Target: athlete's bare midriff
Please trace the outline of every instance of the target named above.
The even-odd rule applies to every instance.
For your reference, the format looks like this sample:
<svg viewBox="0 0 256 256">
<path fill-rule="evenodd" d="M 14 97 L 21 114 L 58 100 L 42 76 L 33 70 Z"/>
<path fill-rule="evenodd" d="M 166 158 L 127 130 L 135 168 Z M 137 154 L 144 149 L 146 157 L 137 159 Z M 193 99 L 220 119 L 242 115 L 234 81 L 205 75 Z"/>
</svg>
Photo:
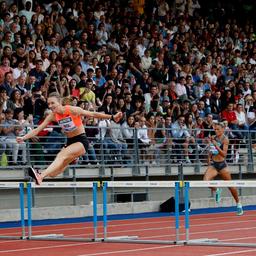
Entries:
<svg viewBox="0 0 256 256">
<path fill-rule="evenodd" d="M 80 127 L 76 127 L 78 128 L 74 130 L 69 132 L 64 132 L 64 134 L 68 137 L 66 138 L 71 138 L 79 135 L 85 133 L 85 131 L 84 126 L 78 126 Z"/>
</svg>

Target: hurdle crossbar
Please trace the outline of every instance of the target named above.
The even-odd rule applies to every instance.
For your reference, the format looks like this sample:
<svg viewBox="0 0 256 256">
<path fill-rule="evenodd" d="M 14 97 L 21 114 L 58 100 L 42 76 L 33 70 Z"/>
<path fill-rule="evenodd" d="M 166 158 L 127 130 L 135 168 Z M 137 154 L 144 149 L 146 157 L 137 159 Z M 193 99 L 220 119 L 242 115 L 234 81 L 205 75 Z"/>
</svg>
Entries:
<svg viewBox="0 0 256 256">
<path fill-rule="evenodd" d="M 181 183 L 178 181 L 122 181 L 109 181 L 103 183 L 103 220 L 104 236 L 102 240 L 103 242 L 124 243 L 148 244 L 184 244 L 183 242 L 181 243 L 179 239 L 179 231 L 180 227 L 179 216 L 179 191 Z M 141 239 L 137 236 L 128 236 L 124 238 L 114 237 L 108 237 L 107 232 L 108 221 L 107 220 L 107 188 L 175 188 L 175 222 L 176 240 L 172 241 L 168 240 L 151 240 Z"/>
<path fill-rule="evenodd" d="M 14 188 L 19 189 L 19 197 L 20 207 L 19 205 L 20 211 L 20 215 L 21 231 L 21 235 L 17 236 L 4 236 L 6 235 L 0 236 L 0 239 L 8 239 L 15 240 L 26 239 L 25 228 L 25 222 L 24 199 L 24 183 L 18 182 L 0 182 L 0 189 L 11 189 L 9 188 L 16 189 Z"/>
<path fill-rule="evenodd" d="M 229 247 L 237 247 L 256 248 L 256 244 L 254 243 L 223 242 L 217 239 L 209 240 L 199 239 L 195 240 L 191 240 L 189 237 L 190 215 L 189 208 L 188 209 L 189 199 L 189 192 L 190 188 L 211 187 L 216 187 L 214 188 L 220 187 L 224 188 L 233 187 L 245 187 L 249 188 L 256 187 L 256 181 L 248 180 L 238 180 L 226 181 L 222 181 L 216 180 L 218 181 L 187 181 L 183 184 L 185 184 L 185 217 L 186 237 L 186 241 L 184 241 L 184 245 L 199 246 L 208 246 Z"/>
<path fill-rule="evenodd" d="M 28 235 L 27 239 L 32 240 L 40 240 L 63 241 L 69 241 L 90 242 L 94 242 L 98 240 L 97 235 L 97 230 L 98 226 L 97 221 L 97 194 L 98 182 L 44 182 L 39 186 L 34 183 L 28 183 L 27 187 L 27 191 L 28 197 L 27 196 L 28 203 L 27 201 L 28 209 Z M 93 190 L 93 229 L 94 231 L 93 238 L 87 238 L 69 237 L 65 237 L 64 234 L 54 234 L 36 235 L 32 235 L 32 188 L 42 189 L 47 188 L 88 188 Z"/>
<path fill-rule="evenodd" d="M 184 185 L 187 182 L 189 183 L 189 187 L 194 188 L 199 187 L 197 188 L 210 187 L 216 187 L 214 188 L 221 187 L 225 188 L 230 187 L 244 187 L 251 188 L 256 187 L 256 181 L 252 180 L 233 180 L 229 181 L 217 180 L 213 180 L 215 181 L 184 181 Z"/>
</svg>

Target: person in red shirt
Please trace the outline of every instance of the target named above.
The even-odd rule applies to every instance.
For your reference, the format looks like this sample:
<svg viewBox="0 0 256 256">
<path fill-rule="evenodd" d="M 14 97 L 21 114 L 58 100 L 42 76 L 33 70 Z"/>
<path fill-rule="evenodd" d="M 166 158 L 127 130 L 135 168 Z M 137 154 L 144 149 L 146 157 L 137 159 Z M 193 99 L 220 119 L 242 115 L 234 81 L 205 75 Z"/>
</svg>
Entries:
<svg viewBox="0 0 256 256">
<path fill-rule="evenodd" d="M 241 132 L 239 132 L 239 125 L 238 127 L 239 122 L 237 118 L 236 114 L 234 110 L 234 105 L 233 103 L 229 103 L 227 106 L 227 107 L 221 114 L 222 119 L 225 119 L 228 123 L 229 128 L 232 130 L 232 134 L 234 134 L 236 139 L 243 139 L 243 136 Z"/>
</svg>

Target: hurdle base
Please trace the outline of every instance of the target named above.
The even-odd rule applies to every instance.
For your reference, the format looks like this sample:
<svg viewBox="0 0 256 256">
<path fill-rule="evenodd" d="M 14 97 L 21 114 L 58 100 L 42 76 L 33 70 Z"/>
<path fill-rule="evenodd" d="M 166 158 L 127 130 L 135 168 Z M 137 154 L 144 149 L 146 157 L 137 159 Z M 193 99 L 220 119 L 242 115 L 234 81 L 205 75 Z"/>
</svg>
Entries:
<svg viewBox="0 0 256 256">
<path fill-rule="evenodd" d="M 137 239 L 140 237 L 136 236 L 112 236 L 114 237 L 109 237 L 106 239 L 115 239 L 119 240 L 132 239 Z"/>
<path fill-rule="evenodd" d="M 197 239 L 185 240 L 183 241 L 185 245 L 189 243 L 215 243 L 219 242 L 219 239 L 215 238 L 199 238 L 201 239 Z"/>
<path fill-rule="evenodd" d="M 256 244 L 254 243 L 230 243 L 218 241 L 216 242 L 198 242 L 188 241 L 183 245 L 194 246 L 208 246 L 225 247 L 241 247 L 252 248 L 256 248 Z"/>
<path fill-rule="evenodd" d="M 36 238 L 60 238 L 64 237 L 64 234 L 46 234 L 44 235 L 34 235 L 31 237 Z"/>
<path fill-rule="evenodd" d="M 64 234 L 47 234 L 45 235 L 34 235 L 30 237 L 26 238 L 29 240 L 34 240 L 51 241 L 69 241 L 86 242 L 97 242 L 97 239 L 91 238 L 85 238 L 65 237 Z"/>
<path fill-rule="evenodd" d="M 129 238 L 129 236 L 125 238 L 106 238 L 101 240 L 101 242 L 112 243 L 127 243 L 144 244 L 164 244 L 173 245 L 177 245 L 180 243 L 175 241 L 161 240 L 141 240 L 136 236 L 134 236 L 134 239 L 131 235 Z"/>
<path fill-rule="evenodd" d="M 25 237 L 21 236 L 0 236 L 0 240 L 26 240 L 27 239 L 26 235 Z"/>
</svg>

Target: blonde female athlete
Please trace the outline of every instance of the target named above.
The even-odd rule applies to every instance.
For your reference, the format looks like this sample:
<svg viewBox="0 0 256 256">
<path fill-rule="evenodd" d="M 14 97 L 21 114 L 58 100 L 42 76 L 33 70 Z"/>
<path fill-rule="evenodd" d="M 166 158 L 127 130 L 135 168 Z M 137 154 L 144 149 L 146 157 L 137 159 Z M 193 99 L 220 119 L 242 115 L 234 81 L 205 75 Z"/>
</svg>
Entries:
<svg viewBox="0 0 256 256">
<path fill-rule="evenodd" d="M 208 181 L 213 179 L 218 175 L 224 180 L 231 180 L 231 175 L 228 169 L 227 163 L 226 163 L 225 159 L 227 154 L 229 142 L 228 138 L 224 135 L 225 127 L 224 123 L 218 123 L 214 125 L 215 134 L 217 134 L 211 138 L 210 151 L 210 153 L 208 159 L 208 163 L 209 165 L 204 175 L 204 180 Z M 241 204 L 239 200 L 237 189 L 233 187 L 230 187 L 229 189 L 237 205 L 237 215 L 243 215 L 243 209 Z M 217 188 L 211 188 L 216 194 L 215 193 L 216 198 L 216 202 L 218 203 L 220 202 L 221 190 L 220 188 L 216 189 Z M 211 162 L 212 159 L 212 164 Z"/>
<path fill-rule="evenodd" d="M 20 143 L 35 136 L 42 130 L 50 123 L 54 121 L 58 122 L 64 133 L 67 137 L 67 142 L 66 147 L 61 150 L 57 155 L 54 161 L 44 170 L 37 172 L 34 168 L 30 167 L 28 171 L 30 177 L 31 177 L 35 180 L 36 184 L 40 185 L 45 177 L 54 177 L 63 172 L 68 165 L 70 163 L 80 156 L 85 154 L 88 149 L 88 141 L 86 136 L 84 127 L 82 121 L 82 116 L 93 117 L 101 119 L 111 119 L 117 122 L 122 118 L 122 113 L 120 112 L 114 115 L 105 114 L 96 112 L 92 112 L 84 110 L 81 108 L 68 105 L 63 106 L 61 103 L 61 97 L 56 93 L 51 93 L 48 98 L 48 105 L 51 111 L 52 111 L 40 125 L 36 128 L 31 131 L 27 134 L 21 137 L 16 138 L 17 142 Z"/>
</svg>

